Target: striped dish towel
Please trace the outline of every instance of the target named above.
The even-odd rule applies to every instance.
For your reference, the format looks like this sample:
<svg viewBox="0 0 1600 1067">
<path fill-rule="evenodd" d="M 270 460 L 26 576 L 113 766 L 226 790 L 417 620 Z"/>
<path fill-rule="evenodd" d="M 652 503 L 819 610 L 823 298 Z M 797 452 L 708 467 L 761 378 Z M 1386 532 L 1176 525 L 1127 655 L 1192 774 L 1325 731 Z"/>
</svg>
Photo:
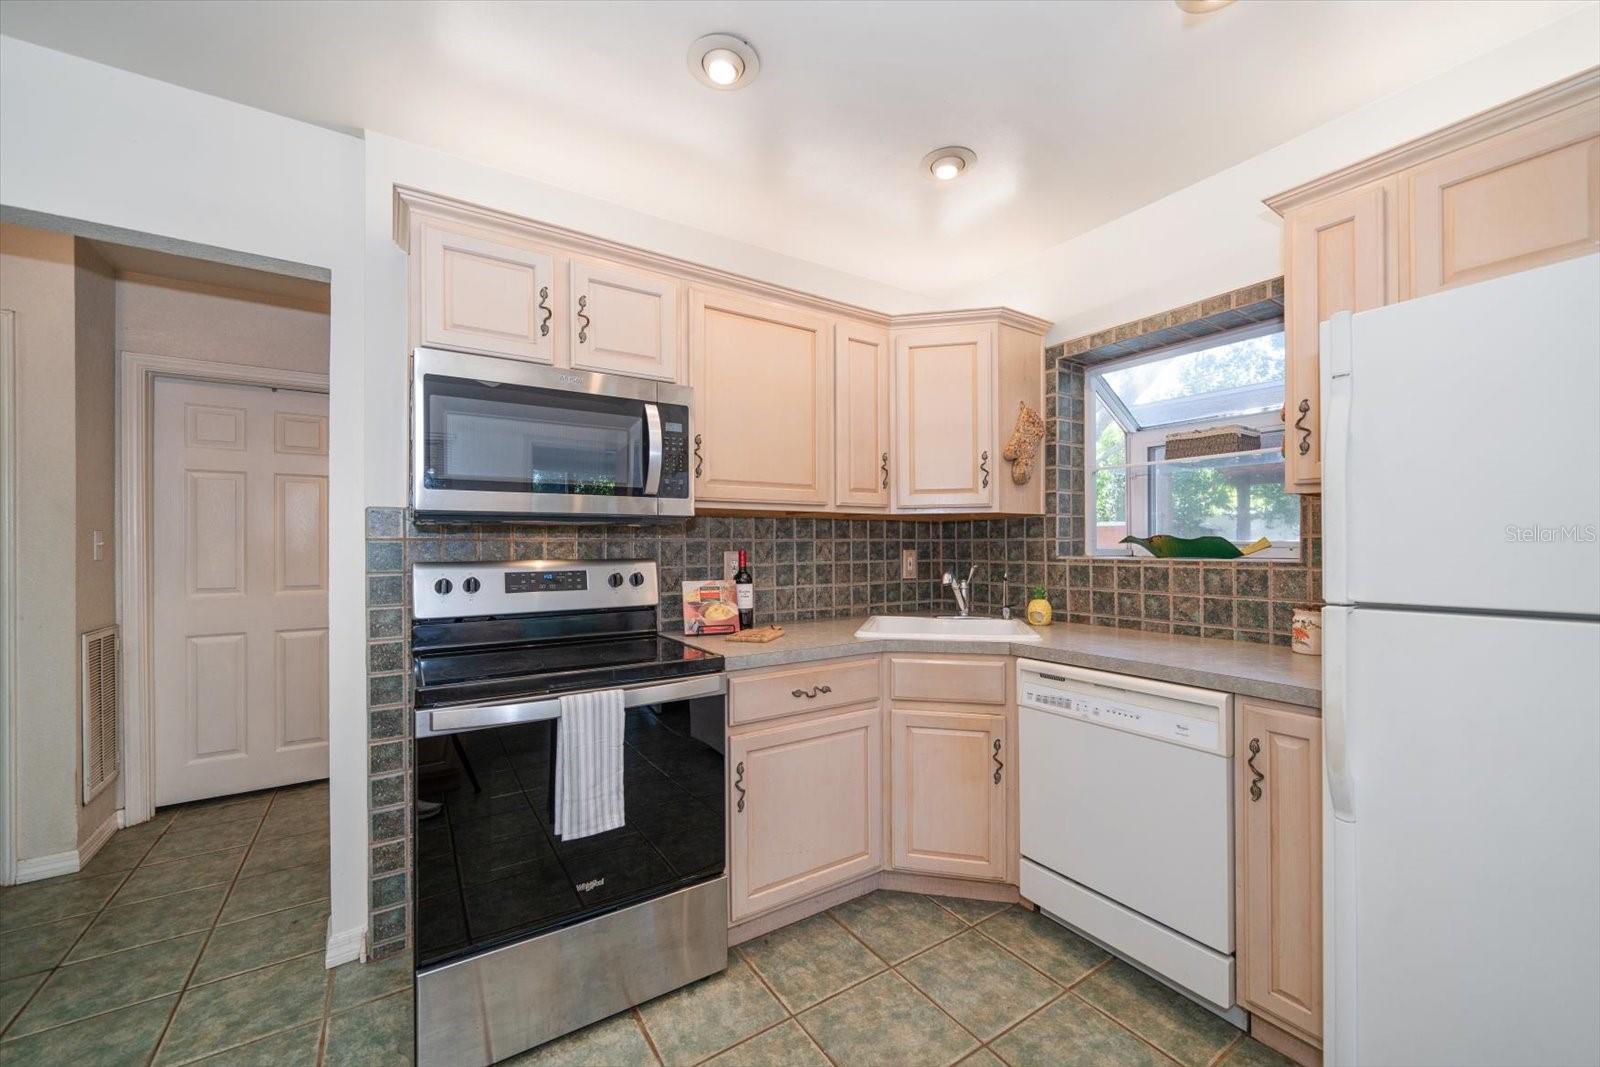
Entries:
<svg viewBox="0 0 1600 1067">
<path fill-rule="evenodd" d="M 595 692 L 561 696 L 555 768 L 554 832 L 567 842 L 621 827 L 625 821 L 623 774 L 624 695 L 620 688 Z"/>
</svg>

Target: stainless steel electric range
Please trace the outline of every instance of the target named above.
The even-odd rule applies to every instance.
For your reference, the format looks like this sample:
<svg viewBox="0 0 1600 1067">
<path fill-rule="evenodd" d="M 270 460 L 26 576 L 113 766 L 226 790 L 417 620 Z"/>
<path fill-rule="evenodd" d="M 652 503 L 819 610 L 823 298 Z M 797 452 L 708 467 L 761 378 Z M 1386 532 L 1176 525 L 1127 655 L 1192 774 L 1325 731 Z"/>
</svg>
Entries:
<svg viewBox="0 0 1600 1067">
<path fill-rule="evenodd" d="M 415 565 L 412 581 L 416 807 L 414 902 L 418 1055 L 420 1064 L 487 1065 L 726 967 L 727 949 L 724 793 L 724 660 L 658 633 L 658 575 L 653 561 L 539 561 Z M 615 688 L 624 690 L 624 826 L 585 838 L 564 841 L 551 831 L 560 695 Z"/>
</svg>

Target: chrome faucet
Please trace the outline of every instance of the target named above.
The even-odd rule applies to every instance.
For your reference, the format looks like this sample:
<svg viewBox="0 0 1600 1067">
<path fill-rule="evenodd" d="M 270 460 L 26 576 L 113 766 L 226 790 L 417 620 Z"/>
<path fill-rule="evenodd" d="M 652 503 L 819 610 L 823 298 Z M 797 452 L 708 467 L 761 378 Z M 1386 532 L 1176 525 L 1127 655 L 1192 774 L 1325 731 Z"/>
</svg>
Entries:
<svg viewBox="0 0 1600 1067">
<path fill-rule="evenodd" d="M 970 587 L 973 576 L 977 569 L 977 564 L 973 564 L 969 570 L 966 579 L 957 580 L 952 571 L 946 571 L 943 576 L 942 584 L 950 587 L 957 602 L 958 617 L 968 617 L 970 613 Z"/>
</svg>

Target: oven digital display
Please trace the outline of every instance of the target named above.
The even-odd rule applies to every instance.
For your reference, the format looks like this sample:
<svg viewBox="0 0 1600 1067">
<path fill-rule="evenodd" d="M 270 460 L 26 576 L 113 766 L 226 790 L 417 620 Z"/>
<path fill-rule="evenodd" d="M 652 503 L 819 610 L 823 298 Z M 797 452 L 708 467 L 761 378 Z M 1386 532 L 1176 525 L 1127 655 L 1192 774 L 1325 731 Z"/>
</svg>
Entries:
<svg viewBox="0 0 1600 1067">
<path fill-rule="evenodd" d="M 666 432 L 680 434 L 684 432 L 684 427 L 682 423 L 674 422 L 668 422 L 664 424 Z"/>
<path fill-rule="evenodd" d="M 518 593 L 552 591 L 582 591 L 587 589 L 587 572 L 583 570 L 567 570 L 563 571 L 515 571 L 505 574 L 505 593 Z"/>
</svg>

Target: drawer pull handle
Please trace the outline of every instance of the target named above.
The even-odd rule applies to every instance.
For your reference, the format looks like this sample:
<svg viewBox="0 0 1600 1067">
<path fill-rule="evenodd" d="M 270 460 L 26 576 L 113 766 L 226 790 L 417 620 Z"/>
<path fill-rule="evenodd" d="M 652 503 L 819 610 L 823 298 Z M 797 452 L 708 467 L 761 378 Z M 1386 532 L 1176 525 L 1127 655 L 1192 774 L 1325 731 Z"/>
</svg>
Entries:
<svg viewBox="0 0 1600 1067">
<path fill-rule="evenodd" d="M 1310 450 L 1310 439 L 1313 431 L 1305 423 L 1311 407 L 1309 399 L 1302 399 L 1297 406 L 1298 416 L 1294 423 L 1295 428 L 1301 436 L 1297 446 L 1299 454 L 1303 456 L 1308 454 Z"/>
<path fill-rule="evenodd" d="M 882 488 L 887 489 L 889 484 L 889 471 L 888 467 L 889 453 L 886 451 L 881 454 L 881 468 L 882 480 L 881 484 Z"/>
<path fill-rule="evenodd" d="M 553 313 L 548 303 L 549 293 L 549 288 L 546 286 L 539 289 L 539 310 L 543 312 L 543 319 L 539 327 L 541 336 L 548 336 L 550 329 L 549 324 Z"/>
<path fill-rule="evenodd" d="M 585 311 L 587 304 L 587 295 L 580 295 L 577 302 L 577 316 L 582 322 L 578 336 L 579 344 L 587 342 L 587 331 L 591 324 L 590 318 Z"/>
<path fill-rule="evenodd" d="M 1252 802 L 1259 801 L 1262 795 L 1262 789 L 1260 784 L 1264 779 L 1264 774 L 1256 767 L 1255 760 L 1261 749 L 1259 738 L 1252 738 L 1249 743 L 1248 748 L 1251 754 L 1246 762 L 1253 777 L 1250 786 L 1250 793 Z"/>
<path fill-rule="evenodd" d="M 992 759 L 996 766 L 993 776 L 993 780 L 995 784 L 999 784 L 1002 779 L 1002 774 L 1004 767 L 1004 763 L 1000 760 L 999 756 L 1002 746 L 1002 740 L 998 738 L 993 741 L 993 750 Z"/>
<path fill-rule="evenodd" d="M 826 685 L 820 685 L 810 690 L 797 689 L 791 690 L 791 695 L 795 698 L 800 698 L 813 699 L 819 694 L 828 694 L 832 692 L 831 687 Z"/>
<path fill-rule="evenodd" d="M 746 791 L 743 785 L 744 767 L 743 760 L 736 765 L 736 775 L 734 786 L 739 795 L 736 805 L 736 810 L 742 813 L 745 807 L 745 795 Z"/>
<path fill-rule="evenodd" d="M 988 468 L 989 452 L 986 450 L 981 453 L 980 465 L 981 477 L 981 487 L 987 489 L 989 485 L 990 473 Z"/>
<path fill-rule="evenodd" d="M 697 479 L 701 477 L 703 468 L 702 443 L 702 435 L 697 433 L 694 437 L 694 448 L 693 452 L 695 463 L 694 474 Z"/>
</svg>

